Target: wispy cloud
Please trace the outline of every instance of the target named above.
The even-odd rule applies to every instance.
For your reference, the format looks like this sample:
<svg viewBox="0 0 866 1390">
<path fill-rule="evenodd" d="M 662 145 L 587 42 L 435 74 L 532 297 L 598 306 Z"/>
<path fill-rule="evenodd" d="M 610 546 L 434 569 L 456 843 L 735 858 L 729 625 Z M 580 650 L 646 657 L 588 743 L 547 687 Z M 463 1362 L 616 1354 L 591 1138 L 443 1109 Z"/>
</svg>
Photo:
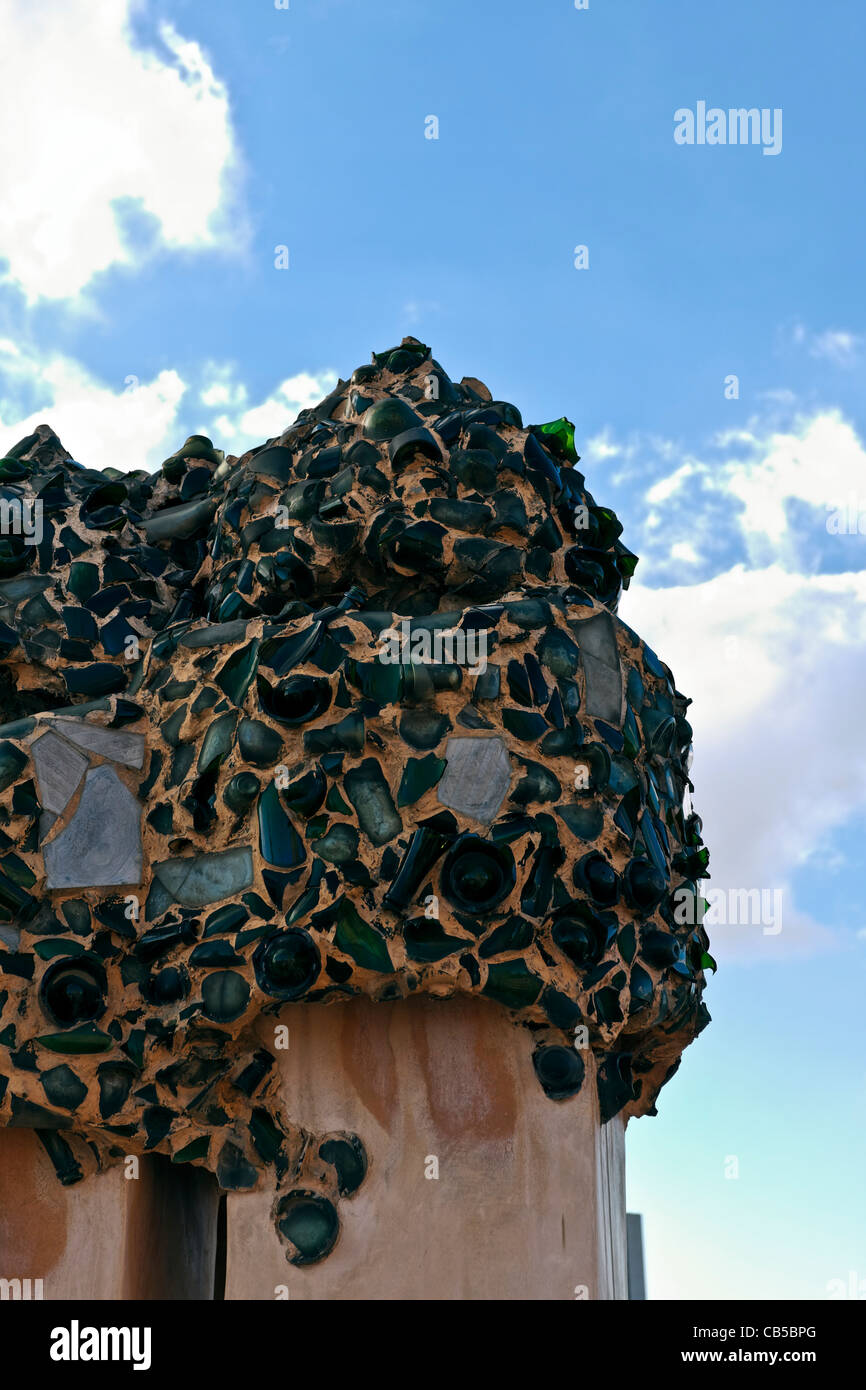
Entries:
<svg viewBox="0 0 866 1390">
<path fill-rule="evenodd" d="M 415 326 L 432 315 L 441 313 L 441 304 L 434 300 L 412 299 L 407 301 L 402 305 L 401 312 L 403 319 L 408 325 Z"/>
<path fill-rule="evenodd" d="M 816 358 L 824 358 L 841 366 L 852 366 L 858 356 L 862 340 L 860 336 L 847 330 L 827 330 L 814 336 L 809 348 L 810 354 Z"/>
<path fill-rule="evenodd" d="M 776 343 L 782 347 L 789 346 L 806 351 L 814 359 L 822 359 L 839 367 L 848 368 L 853 366 L 859 361 L 863 340 L 863 336 L 847 328 L 830 328 L 815 332 L 799 320 L 781 329 Z"/>
</svg>

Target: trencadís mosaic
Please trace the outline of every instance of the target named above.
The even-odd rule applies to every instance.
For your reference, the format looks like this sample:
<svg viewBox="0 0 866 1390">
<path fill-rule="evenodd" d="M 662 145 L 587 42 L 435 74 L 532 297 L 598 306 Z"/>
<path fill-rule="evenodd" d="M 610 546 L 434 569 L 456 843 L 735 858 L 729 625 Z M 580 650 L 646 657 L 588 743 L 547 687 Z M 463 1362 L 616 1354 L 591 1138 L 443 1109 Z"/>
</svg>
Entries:
<svg viewBox="0 0 866 1390">
<path fill-rule="evenodd" d="M 0 541 L 0 1018 L 0 1124 L 35 1127 L 66 1184 L 133 1151 L 207 1166 L 227 1191 L 273 1186 L 275 1222 L 293 1263 L 323 1258 L 339 1236 L 339 1200 L 351 1198 L 374 1160 L 358 1134 L 309 1135 L 278 1105 L 275 1058 L 252 1037 L 253 1021 L 290 1001 L 323 1006 L 363 993 L 376 1000 L 477 993 L 523 1026 L 539 1083 L 554 1103 L 576 1094 L 594 1055 L 603 1119 L 646 1113 L 708 1015 L 702 1000 L 708 943 L 700 921 L 699 881 L 708 864 L 698 817 L 684 812 L 691 730 L 668 668 L 615 613 L 635 565 L 615 516 L 587 492 L 568 420 L 525 428 L 518 411 L 471 378 L 455 385 L 422 344 L 410 339 L 357 371 L 279 437 L 234 461 L 196 435 L 154 474 L 82 468 L 44 425 L 0 462 L 0 508 L 41 503 L 41 539 L 7 532 Z"/>
</svg>

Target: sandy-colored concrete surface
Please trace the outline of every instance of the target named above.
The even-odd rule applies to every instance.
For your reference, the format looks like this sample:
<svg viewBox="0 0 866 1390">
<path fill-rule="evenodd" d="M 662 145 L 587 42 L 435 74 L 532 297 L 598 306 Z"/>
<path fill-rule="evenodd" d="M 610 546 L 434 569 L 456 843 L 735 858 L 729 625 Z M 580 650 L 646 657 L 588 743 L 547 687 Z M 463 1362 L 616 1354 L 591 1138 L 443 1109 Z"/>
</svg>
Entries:
<svg viewBox="0 0 866 1390">
<path fill-rule="evenodd" d="M 30 1296 L 53 1300 L 181 1299 L 210 1298 L 213 1290 L 218 1198 L 217 1187 L 210 1175 L 196 1169 L 173 1169 L 166 1159 L 140 1159 L 137 1178 L 127 1178 L 121 1165 L 71 1187 L 62 1187 L 45 1152 L 32 1129 L 0 1131 L 0 1280 L 30 1280 Z M 0 1286 L 3 1297 L 16 1297 L 15 1286 Z"/>
<path fill-rule="evenodd" d="M 439 1300 L 625 1298 L 625 1225 L 622 1126 L 618 1118 L 602 1129 L 598 1122 L 593 1069 L 588 1058 L 587 1083 L 573 1099 L 553 1104 L 536 1084 L 525 1031 L 486 1001 L 417 999 L 374 1005 L 364 999 L 322 1010 L 289 1005 L 279 1016 L 289 1028 L 289 1049 L 278 1052 L 283 1093 L 300 1123 L 316 1132 L 348 1129 L 361 1136 L 371 1160 L 368 1175 L 355 1196 L 340 1203 L 341 1235 L 333 1252 L 321 1263 L 301 1268 L 290 1266 L 268 1216 L 271 1198 L 263 1193 L 228 1197 L 227 1299 Z M 273 1043 L 273 1025 L 263 1021 L 261 1037 Z"/>
</svg>

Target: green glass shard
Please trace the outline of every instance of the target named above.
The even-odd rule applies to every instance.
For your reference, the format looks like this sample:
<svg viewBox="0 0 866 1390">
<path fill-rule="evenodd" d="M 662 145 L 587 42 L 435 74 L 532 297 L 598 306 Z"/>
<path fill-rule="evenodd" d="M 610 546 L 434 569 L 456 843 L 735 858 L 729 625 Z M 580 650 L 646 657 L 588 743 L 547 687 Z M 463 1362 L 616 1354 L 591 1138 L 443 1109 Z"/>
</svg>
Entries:
<svg viewBox="0 0 866 1390">
<path fill-rule="evenodd" d="M 36 881 L 36 876 L 27 864 L 15 854 L 9 854 L 0 861 L 4 873 L 22 888 L 32 888 Z"/>
<path fill-rule="evenodd" d="M 258 816 L 262 857 L 267 863 L 280 868 L 293 868 L 303 863 L 306 856 L 303 842 L 282 807 L 276 786 L 272 781 L 261 794 L 258 804 Z"/>
<path fill-rule="evenodd" d="M 237 715 L 231 712 L 220 715 L 209 725 L 202 744 L 198 762 L 198 771 L 200 775 L 218 767 L 230 751 Z"/>
<path fill-rule="evenodd" d="M 537 431 L 556 440 L 559 447 L 558 451 L 561 456 L 573 464 L 579 461 L 574 442 L 575 427 L 565 416 L 556 420 L 536 427 Z"/>
<path fill-rule="evenodd" d="M 508 1007 L 516 1009 L 528 1006 L 534 1002 L 541 990 L 541 981 L 531 973 L 523 959 L 517 959 L 488 966 L 488 978 L 481 992 Z"/>
<path fill-rule="evenodd" d="M 37 1037 L 36 1042 L 47 1049 L 55 1052 L 67 1054 L 91 1054 L 109 1051 L 115 1046 L 114 1040 L 106 1033 L 100 1031 L 91 1026 Z"/>
<path fill-rule="evenodd" d="M 0 746 L 0 791 L 5 791 L 18 777 L 26 765 L 27 758 L 12 742 L 4 741 Z"/>
<path fill-rule="evenodd" d="M 243 758 L 258 767 L 268 767 L 277 762 L 282 751 L 283 741 L 278 733 L 259 720 L 242 719 L 238 731 L 239 748 Z"/>
<path fill-rule="evenodd" d="M 422 758 L 410 758 L 406 764 L 398 791 L 397 800 L 398 807 L 414 804 L 442 778 L 448 762 L 432 753 Z"/>
<path fill-rule="evenodd" d="M 325 801 L 325 806 L 328 811 L 349 815 L 353 814 L 350 807 L 346 802 L 341 795 L 337 786 L 335 784 L 331 786 Z"/>
<path fill-rule="evenodd" d="M 172 1163 L 182 1163 L 207 1158 L 210 1140 L 208 1136 L 202 1136 L 174 1153 L 171 1159 Z"/>
<path fill-rule="evenodd" d="M 625 719 L 623 725 L 624 751 L 628 758 L 635 759 L 638 755 L 640 747 L 640 737 L 632 708 L 627 704 Z"/>
<path fill-rule="evenodd" d="M 263 1160 L 269 1164 L 274 1163 L 283 1141 L 284 1136 L 264 1109 L 258 1108 L 253 1113 L 249 1122 L 250 1134 L 257 1151 Z"/>
<path fill-rule="evenodd" d="M 219 908 L 208 916 L 205 923 L 204 937 L 208 937 L 233 930 L 242 925 L 249 918 L 249 912 L 242 904 L 232 903 Z"/>
<path fill-rule="evenodd" d="M 362 967 L 383 973 L 393 973 L 394 967 L 390 958 L 385 938 L 365 921 L 360 916 L 352 903 L 344 898 L 339 906 L 334 940 L 337 947 Z"/>
<path fill-rule="evenodd" d="M 48 938 L 35 943 L 34 948 L 35 954 L 45 961 L 57 955 L 79 955 L 84 953 L 84 948 L 81 943 L 64 938 Z"/>
<path fill-rule="evenodd" d="M 217 684 L 236 706 L 241 706 L 257 666 L 260 639 L 256 638 L 244 647 L 234 653 L 225 664 L 215 678 Z"/>
<path fill-rule="evenodd" d="M 323 859 L 332 864 L 343 865 L 351 862 L 357 854 L 359 839 L 358 833 L 353 826 L 341 822 L 331 826 L 321 838 L 317 838 L 316 853 Z"/>
<path fill-rule="evenodd" d="M 388 663 L 380 661 L 352 662 L 347 668 L 347 679 L 360 690 L 363 696 L 376 702 L 382 706 L 397 702 L 401 694 L 402 669 L 399 663 Z"/>
<path fill-rule="evenodd" d="M 71 564 L 67 584 L 70 591 L 81 603 L 86 604 L 100 586 L 100 577 L 98 567 L 90 562 L 76 561 Z"/>
<path fill-rule="evenodd" d="M 356 812 L 360 828 L 375 846 L 382 846 L 394 838 L 403 828 L 401 819 L 395 809 L 389 788 L 380 765 L 375 759 L 370 758 L 344 773 L 343 786 Z"/>
<path fill-rule="evenodd" d="M 447 935 L 437 921 L 423 918 L 407 923 L 404 930 L 408 959 L 422 963 L 433 963 L 466 947 L 467 943 L 466 939 Z"/>
</svg>

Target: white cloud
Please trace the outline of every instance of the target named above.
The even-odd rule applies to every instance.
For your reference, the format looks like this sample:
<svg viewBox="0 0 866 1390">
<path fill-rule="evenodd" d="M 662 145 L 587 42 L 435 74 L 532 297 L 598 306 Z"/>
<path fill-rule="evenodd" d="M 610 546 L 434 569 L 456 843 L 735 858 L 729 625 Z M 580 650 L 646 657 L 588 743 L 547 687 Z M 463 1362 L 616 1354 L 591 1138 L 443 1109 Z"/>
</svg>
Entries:
<svg viewBox="0 0 866 1390">
<path fill-rule="evenodd" d="M 623 615 L 667 660 L 694 703 L 689 715 L 695 729 L 697 803 L 712 852 L 713 882 L 725 887 L 785 887 L 788 909 L 782 937 L 765 936 L 754 928 L 724 928 L 723 947 L 750 955 L 813 948 L 828 939 L 827 926 L 811 921 L 791 900 L 789 877 L 833 829 L 866 808 L 866 750 L 859 732 L 859 709 L 843 692 L 860 689 L 866 681 L 866 573 L 806 575 L 795 571 L 811 567 L 811 554 L 797 554 L 785 503 L 795 500 L 820 509 L 843 508 L 866 478 L 866 451 L 854 428 L 836 411 L 823 411 L 780 432 L 755 418 L 746 429 L 718 436 L 714 443 L 732 452 L 720 463 L 689 456 L 648 489 L 650 535 L 663 528 L 667 555 L 682 562 L 697 558 L 692 542 L 676 535 L 680 524 L 693 533 L 707 522 L 709 498 L 717 510 L 738 502 L 735 514 L 754 567 L 738 565 L 699 585 L 646 589 L 636 580 L 623 601 Z M 687 487 L 699 484 L 696 500 Z"/>
<path fill-rule="evenodd" d="M 671 474 L 659 480 L 648 489 L 645 495 L 647 502 L 653 505 L 665 503 L 696 470 L 692 462 L 688 461 L 681 465 Z"/>
<path fill-rule="evenodd" d="M 804 577 L 773 566 L 758 571 L 739 566 L 700 585 L 649 590 L 634 582 L 622 603 L 622 613 L 671 667 L 681 689 L 693 699 L 688 715 L 695 732 L 692 778 L 696 786 L 695 805 L 704 822 L 704 835 L 711 852 L 711 887 L 783 889 L 783 929 L 779 935 L 763 934 L 760 926 L 717 926 L 714 941 L 719 953 L 752 959 L 845 945 L 850 937 L 832 932 L 837 923 L 816 923 L 798 906 L 791 890 L 791 874 L 814 854 L 823 837 L 866 809 L 866 749 L 861 732 L 862 714 L 859 701 L 850 695 L 866 684 L 866 573 Z"/>
<path fill-rule="evenodd" d="M 610 428 L 606 428 L 598 434 L 589 439 L 584 446 L 581 457 L 585 465 L 591 462 L 603 462 L 610 458 L 620 456 L 623 452 L 623 446 L 612 440 Z"/>
<path fill-rule="evenodd" d="M 625 537 L 661 576 L 670 576 L 670 561 L 686 557 L 685 544 L 717 569 L 719 560 L 735 548 L 747 554 L 751 564 L 760 567 L 779 561 L 789 569 L 808 572 L 822 567 L 836 538 L 856 534 L 861 515 L 866 534 L 866 445 L 839 409 L 823 409 L 809 415 L 799 412 L 782 423 L 771 406 L 766 414 L 756 415 L 739 428 L 720 431 L 698 451 L 659 449 L 659 442 L 648 437 L 635 448 L 638 456 L 654 460 L 654 480 L 644 486 L 643 503 L 636 512 L 638 530 Z M 635 475 L 625 480 L 631 492 L 624 513 L 634 506 Z M 661 471 L 663 459 L 671 464 L 670 472 Z"/>
<path fill-rule="evenodd" d="M 181 37 L 169 23 L 159 26 L 166 56 L 132 47 L 129 22 L 138 0 L 43 0 L 38 6 L 0 0 L 5 80 L 0 86 L 0 154 L 5 192 L 0 204 L 0 254 L 8 260 L 8 277 L 21 288 L 28 300 L 75 298 L 98 272 L 116 264 L 133 264 L 136 255 L 124 241 L 117 214 L 125 199 L 156 220 L 161 243 L 175 249 L 211 249 L 226 240 L 226 216 L 239 169 L 227 93 L 198 44 Z M 34 81 L 23 85 L 7 79 L 11 73 L 29 73 Z"/>
<path fill-rule="evenodd" d="M 622 614 L 669 663 L 682 688 L 694 701 L 688 715 L 696 733 L 693 781 L 711 855 L 711 887 L 784 889 L 783 932 L 777 937 L 751 927 L 716 927 L 718 952 L 748 959 L 824 949 L 850 949 L 855 936 L 848 923 L 814 921 L 797 902 L 792 886 L 796 869 L 816 858 L 828 869 L 835 830 L 866 812 L 866 747 L 862 738 L 860 702 L 850 694 L 866 686 L 866 571 L 813 573 L 834 542 L 825 525 L 831 509 L 866 512 L 866 447 L 849 421 L 837 410 L 826 409 L 778 428 L 773 414 L 753 417 L 744 428 L 720 434 L 698 454 L 680 448 L 670 459 L 672 469 L 650 483 L 637 507 L 657 581 L 670 561 L 679 581 L 688 576 L 690 565 L 711 552 L 713 569 L 728 566 L 706 582 L 647 588 L 640 569 L 621 605 Z M 801 515 L 792 503 L 817 509 L 811 545 Z M 732 566 L 728 557 L 738 546 L 750 559 Z M 855 565 L 858 551 L 841 551 Z M 638 453 L 650 452 L 648 439 Z"/>
<path fill-rule="evenodd" d="M 228 406 L 232 404 L 232 390 L 226 383 L 218 382 L 200 392 L 200 399 L 206 406 Z"/>
<path fill-rule="evenodd" d="M 156 467 L 181 444 L 188 433 L 203 433 L 212 438 L 216 447 L 238 455 L 276 435 L 293 422 L 300 410 L 317 404 L 337 384 L 337 374 L 330 370 L 297 373 L 281 382 L 263 402 L 251 401 L 247 387 L 234 377 L 232 368 L 207 363 L 200 374 L 207 383 L 194 391 L 176 370 L 163 370 L 147 383 L 130 374 L 113 386 L 99 381 L 79 362 L 57 353 L 45 358 L 0 339 L 0 453 L 43 423 L 49 424 L 78 461 L 92 468 L 116 467 L 125 470 Z"/>
<path fill-rule="evenodd" d="M 687 541 L 680 541 L 674 543 L 671 547 L 670 553 L 673 560 L 678 561 L 682 561 L 689 564 L 697 564 L 700 558 L 698 553 L 693 544 Z"/>
<path fill-rule="evenodd" d="M 280 434 L 296 417 L 301 410 L 315 405 L 334 388 L 338 379 L 336 371 L 326 369 L 317 373 L 301 372 L 283 380 L 263 402 L 251 404 L 246 386 L 235 379 L 231 368 L 210 363 L 204 372 L 210 383 L 199 395 L 203 405 L 224 407 L 223 412 L 213 422 L 213 427 L 225 445 L 226 450 L 239 456 L 251 447 Z"/>
<path fill-rule="evenodd" d="M 751 457 L 727 460 L 722 466 L 720 486 L 745 505 L 741 521 L 747 540 L 753 543 L 768 543 L 779 556 L 788 549 L 785 544 L 788 527 L 785 503 L 794 499 L 825 510 L 844 507 L 852 494 L 863 493 L 866 474 L 866 451 L 853 426 L 837 411 L 825 411 L 807 419 L 800 418 L 789 432 L 772 432 L 767 438 L 756 433 L 750 441 Z"/>
<path fill-rule="evenodd" d="M 109 466 L 124 470 L 155 467 L 183 441 L 177 437 L 177 414 L 187 386 L 175 370 L 163 370 L 148 384 L 130 376 L 115 389 L 96 380 L 80 363 L 58 354 L 40 360 L 14 347 L 11 353 L 0 344 L 0 377 L 8 394 L 0 403 L 0 431 L 5 449 L 11 446 L 41 423 L 48 423 L 77 460 L 88 467 L 99 469 Z M 40 400 L 39 408 L 23 414 L 11 403 L 15 396 Z"/>
</svg>

